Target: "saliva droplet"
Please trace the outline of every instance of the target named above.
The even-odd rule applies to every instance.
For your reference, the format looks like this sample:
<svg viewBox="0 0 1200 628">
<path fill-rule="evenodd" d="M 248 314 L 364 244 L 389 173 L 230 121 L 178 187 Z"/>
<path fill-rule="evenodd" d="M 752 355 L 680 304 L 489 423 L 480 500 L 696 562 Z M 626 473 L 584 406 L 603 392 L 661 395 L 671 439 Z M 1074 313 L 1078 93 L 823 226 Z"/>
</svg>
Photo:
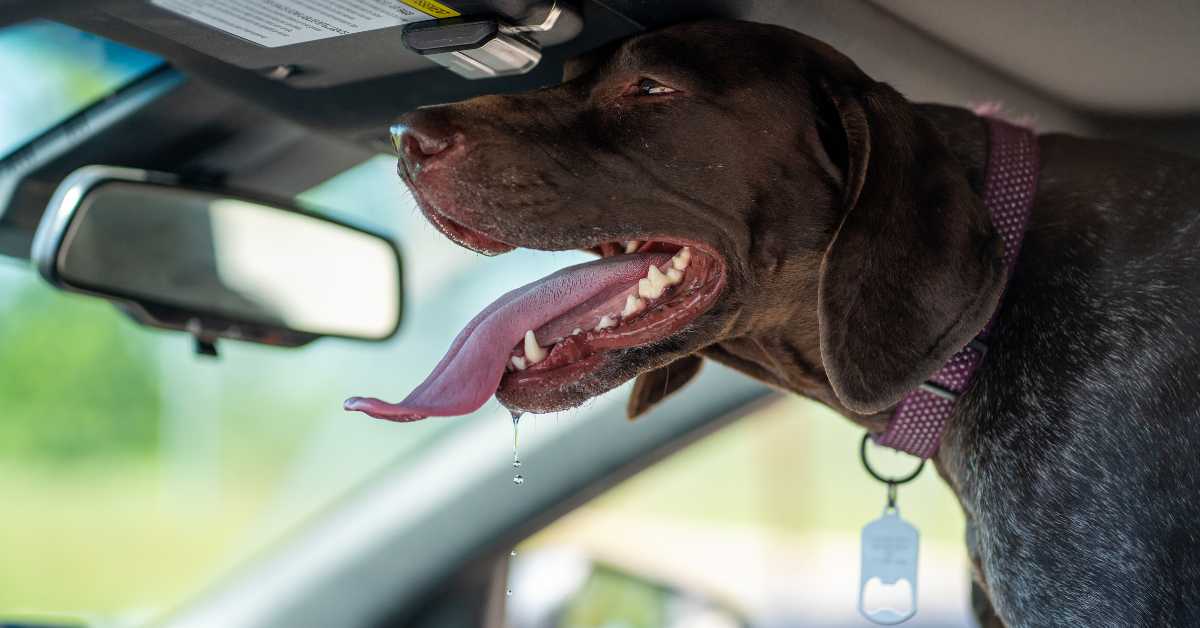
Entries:
<svg viewBox="0 0 1200 628">
<path fill-rule="evenodd" d="M 515 470 L 521 468 L 522 464 L 519 458 L 518 447 L 518 429 L 519 423 L 522 413 L 514 411 L 511 414 L 513 422 L 513 457 L 512 466 Z M 523 484 L 524 478 L 519 474 L 514 476 L 513 482 L 518 485 Z"/>
<path fill-rule="evenodd" d="M 512 596 L 513 593 L 511 589 L 506 589 L 506 596 Z"/>
<path fill-rule="evenodd" d="M 515 549 L 510 551 L 510 557 L 514 557 L 517 556 L 517 552 Z"/>
</svg>

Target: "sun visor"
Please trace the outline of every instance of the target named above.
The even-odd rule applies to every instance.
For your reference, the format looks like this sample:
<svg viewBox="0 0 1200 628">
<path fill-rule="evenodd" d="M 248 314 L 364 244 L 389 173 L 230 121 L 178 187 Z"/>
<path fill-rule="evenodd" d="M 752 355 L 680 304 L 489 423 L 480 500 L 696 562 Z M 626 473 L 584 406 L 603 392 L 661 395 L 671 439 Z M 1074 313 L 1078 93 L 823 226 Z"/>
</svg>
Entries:
<svg viewBox="0 0 1200 628">
<path fill-rule="evenodd" d="M 324 88 L 368 79 L 427 70 L 442 65 L 464 77 L 479 78 L 525 73 L 539 63 L 542 48 L 569 41 L 582 30 L 582 21 L 572 3 L 561 0 L 489 0 L 485 1 L 425 0 L 173 0 L 114 4 L 104 9 L 109 14 L 209 56 L 299 88 Z M 489 21 L 494 22 L 495 30 L 474 48 L 431 52 L 404 44 L 406 27 L 426 26 L 420 40 L 447 24 L 463 23 L 477 27 Z M 463 28 L 451 33 L 461 37 Z"/>
</svg>

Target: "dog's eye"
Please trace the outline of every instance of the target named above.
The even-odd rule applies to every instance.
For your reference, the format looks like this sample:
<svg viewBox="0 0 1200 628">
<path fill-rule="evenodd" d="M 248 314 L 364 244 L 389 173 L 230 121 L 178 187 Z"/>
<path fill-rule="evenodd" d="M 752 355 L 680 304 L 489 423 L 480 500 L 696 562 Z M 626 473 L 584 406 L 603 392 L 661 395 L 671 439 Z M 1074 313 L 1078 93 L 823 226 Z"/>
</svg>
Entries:
<svg viewBox="0 0 1200 628">
<path fill-rule="evenodd" d="M 643 96 L 647 96 L 660 95 L 673 93 L 677 90 L 666 86 L 649 78 L 645 78 L 640 80 L 636 87 L 636 95 Z"/>
</svg>

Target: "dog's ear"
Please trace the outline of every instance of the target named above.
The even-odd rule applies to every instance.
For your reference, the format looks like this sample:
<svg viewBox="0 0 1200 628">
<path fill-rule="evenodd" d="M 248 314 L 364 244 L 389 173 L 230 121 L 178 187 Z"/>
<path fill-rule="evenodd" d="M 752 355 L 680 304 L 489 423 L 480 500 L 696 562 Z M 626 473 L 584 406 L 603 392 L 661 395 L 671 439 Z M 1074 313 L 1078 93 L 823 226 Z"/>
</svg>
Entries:
<svg viewBox="0 0 1200 628">
<path fill-rule="evenodd" d="M 1002 244 L 981 201 L 969 186 L 963 168 L 954 159 L 934 127 L 890 86 L 868 80 L 852 87 L 832 82 L 824 83 L 815 98 L 825 97 L 836 118 L 827 124 L 841 126 L 841 134 L 821 134 L 831 160 L 843 169 L 843 217 L 822 259 L 818 298 L 821 356 L 834 392 L 847 408 L 862 415 L 878 412 L 898 402 L 906 393 L 919 386 L 983 328 L 996 305 L 1003 287 Z"/>
<path fill-rule="evenodd" d="M 650 410 L 653 406 L 681 388 L 698 374 L 703 362 L 701 357 L 694 355 L 687 355 L 659 368 L 642 374 L 637 377 L 627 407 L 627 417 L 631 421 Z"/>
</svg>

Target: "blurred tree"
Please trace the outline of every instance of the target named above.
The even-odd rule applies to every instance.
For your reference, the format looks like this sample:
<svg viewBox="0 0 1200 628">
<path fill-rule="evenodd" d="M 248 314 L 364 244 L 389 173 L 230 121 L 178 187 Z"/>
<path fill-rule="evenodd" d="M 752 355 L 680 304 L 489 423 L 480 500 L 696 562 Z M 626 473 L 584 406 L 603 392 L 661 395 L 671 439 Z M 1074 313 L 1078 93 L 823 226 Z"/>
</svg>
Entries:
<svg viewBox="0 0 1200 628">
<path fill-rule="evenodd" d="M 0 457 L 58 464 L 107 457 L 149 456 L 157 449 L 160 405 L 157 369 L 145 344 L 136 337 L 131 323 L 106 302 L 56 293 L 48 287 L 32 284 L 21 288 L 0 313 L 0 445 Z"/>
</svg>

